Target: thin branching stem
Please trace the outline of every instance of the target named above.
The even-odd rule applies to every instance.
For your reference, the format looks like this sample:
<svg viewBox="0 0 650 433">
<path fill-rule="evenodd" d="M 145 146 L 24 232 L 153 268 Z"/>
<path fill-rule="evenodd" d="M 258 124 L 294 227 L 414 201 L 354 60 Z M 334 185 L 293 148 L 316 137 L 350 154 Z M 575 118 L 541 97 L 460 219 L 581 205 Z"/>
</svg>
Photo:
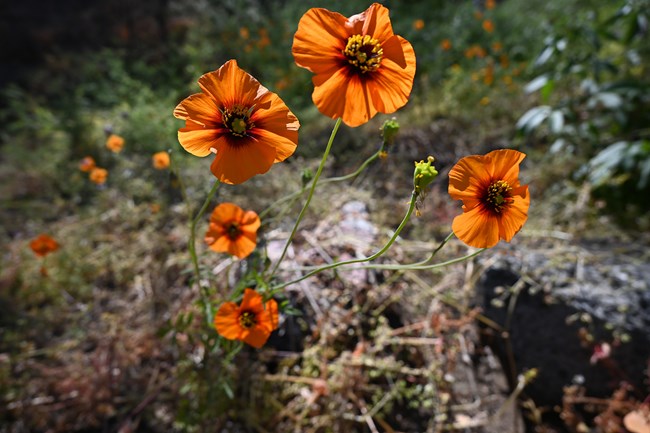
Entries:
<svg viewBox="0 0 650 433">
<path fill-rule="evenodd" d="M 202 206 L 195 217 L 192 219 L 190 227 L 190 237 L 188 243 L 188 248 L 192 262 L 196 281 L 201 293 L 201 298 L 206 316 L 206 320 L 210 325 L 213 319 L 212 314 L 212 310 L 210 305 L 208 288 L 203 286 L 201 282 L 200 272 L 198 258 L 196 251 L 196 240 L 195 236 L 196 226 L 203 216 L 220 185 L 220 181 L 216 180 L 208 194 Z"/>
<path fill-rule="evenodd" d="M 376 152 L 364 161 L 355 171 L 345 175 L 335 177 L 325 178 L 320 181 L 321 185 L 349 180 L 355 178 L 365 170 L 369 164 L 379 157 L 381 150 Z M 299 190 L 285 196 L 272 203 L 265 209 L 259 213 L 259 217 L 262 219 L 274 208 L 286 202 L 291 201 L 305 193 L 306 189 L 305 186 Z"/>
<path fill-rule="evenodd" d="M 328 264 L 318 268 L 298 278 L 282 284 L 273 287 L 272 290 L 280 289 L 292 285 L 323 271 L 332 269 L 347 265 L 371 261 L 379 257 L 385 253 L 397 239 L 401 231 L 406 225 L 415 209 L 417 197 L 417 193 L 413 190 L 408 210 L 403 219 L 388 242 L 378 251 L 370 256 L 364 258 L 354 259 Z"/>
<path fill-rule="evenodd" d="M 298 229 L 300 223 L 305 215 L 314 194 L 318 180 L 324 168 L 326 161 L 331 149 L 334 139 L 341 124 L 342 120 L 338 118 L 334 126 L 325 150 L 319 166 L 315 175 L 307 198 L 298 216 L 280 257 L 277 262 L 276 262 L 270 275 L 274 275 L 283 260 L 294 237 Z"/>
</svg>

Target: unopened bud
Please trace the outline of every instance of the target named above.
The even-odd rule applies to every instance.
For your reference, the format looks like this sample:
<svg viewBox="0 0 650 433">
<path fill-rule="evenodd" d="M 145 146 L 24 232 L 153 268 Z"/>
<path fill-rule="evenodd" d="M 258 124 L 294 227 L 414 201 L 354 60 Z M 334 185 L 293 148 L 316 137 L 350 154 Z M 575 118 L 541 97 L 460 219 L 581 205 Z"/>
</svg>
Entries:
<svg viewBox="0 0 650 433">
<path fill-rule="evenodd" d="M 431 156 L 429 156 L 426 161 L 415 162 L 414 179 L 414 189 L 417 194 L 422 194 L 427 186 L 435 179 L 438 174 L 437 170 L 432 165 L 435 159 Z"/>
<path fill-rule="evenodd" d="M 383 145 L 385 146 L 393 144 L 395 137 L 399 131 L 400 126 L 395 117 L 385 121 L 381 129 L 382 133 L 383 141 Z"/>
<path fill-rule="evenodd" d="M 301 178 L 301 179 L 303 187 L 305 186 L 313 179 L 314 175 L 311 169 L 307 168 L 306 168 L 302 171 Z"/>
</svg>

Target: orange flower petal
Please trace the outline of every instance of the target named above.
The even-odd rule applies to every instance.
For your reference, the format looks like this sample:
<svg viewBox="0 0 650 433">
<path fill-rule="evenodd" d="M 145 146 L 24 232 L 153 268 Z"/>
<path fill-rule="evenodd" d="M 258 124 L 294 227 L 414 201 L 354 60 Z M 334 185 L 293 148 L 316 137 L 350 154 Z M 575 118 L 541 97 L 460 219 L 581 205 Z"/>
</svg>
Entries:
<svg viewBox="0 0 650 433">
<path fill-rule="evenodd" d="M 303 15 L 299 22 L 298 29 L 294 37 L 292 51 L 296 64 L 316 74 L 331 73 L 340 67 L 339 60 L 345 60 L 341 52 L 345 47 L 347 39 L 350 35 L 346 28 L 347 19 L 341 14 L 320 8 L 312 8 Z"/>
<path fill-rule="evenodd" d="M 270 299 L 270 300 L 266 302 L 264 312 L 260 315 L 262 318 L 259 325 L 264 327 L 270 332 L 278 328 L 279 324 L 279 320 L 278 307 L 277 303 L 274 299 Z"/>
<path fill-rule="evenodd" d="M 211 153 L 211 148 L 216 148 L 217 144 L 215 137 L 217 132 L 213 129 L 196 129 L 188 127 L 178 130 L 178 140 L 185 150 L 196 156 L 205 157 Z M 191 123 L 189 120 L 187 124 Z"/>
<path fill-rule="evenodd" d="M 318 108 L 320 112 L 329 117 L 334 118 L 342 117 L 350 122 L 349 126 L 357 126 L 365 122 L 369 119 L 369 115 L 365 111 L 361 113 L 352 111 L 352 115 L 356 114 L 359 118 L 357 119 L 349 119 L 346 116 L 346 109 L 350 111 L 347 107 L 348 102 L 347 93 L 348 82 L 351 87 L 360 86 L 358 77 L 349 75 L 345 69 L 337 69 L 332 76 L 322 75 L 315 75 L 312 80 L 315 87 L 312 95 L 312 99 L 314 103 Z M 367 101 L 365 105 L 370 105 Z M 351 83 L 354 79 L 355 83 Z M 365 98 L 369 101 L 370 98 Z"/>
<path fill-rule="evenodd" d="M 257 213 L 253 211 L 248 211 L 240 218 L 241 224 L 241 230 L 245 232 L 257 232 L 257 231 L 261 225 L 261 221 Z"/>
<path fill-rule="evenodd" d="M 344 111 L 341 116 L 344 122 L 349 126 L 354 127 L 365 123 L 377 114 L 377 109 L 372 103 L 372 98 L 368 84 L 368 81 L 359 79 L 357 76 L 352 76 L 347 83 L 345 91 L 345 100 Z"/>
<path fill-rule="evenodd" d="M 367 10 L 359 14 L 353 16 L 348 20 L 352 23 L 353 31 L 351 34 L 358 34 L 369 35 L 378 40 L 384 40 L 393 36 L 393 31 L 389 16 L 389 10 L 385 7 L 378 3 L 373 3 Z"/>
<path fill-rule="evenodd" d="M 264 310 L 263 301 L 263 296 L 251 288 L 245 288 L 243 298 L 239 308 L 243 311 L 248 311 L 255 312 L 256 315 L 260 313 Z"/>
<path fill-rule="evenodd" d="M 211 171 L 220 181 L 230 184 L 239 184 L 258 174 L 266 173 L 271 167 L 275 161 L 276 155 L 276 150 L 271 143 L 260 141 L 251 141 L 245 145 L 240 146 L 222 145 L 218 147 L 217 154 L 211 165 Z"/>
<path fill-rule="evenodd" d="M 258 349 L 264 346 L 270 335 L 270 332 L 266 328 L 262 327 L 255 326 L 247 330 L 244 330 L 242 334 L 241 340 L 250 345 Z"/>
<path fill-rule="evenodd" d="M 368 83 L 373 104 L 379 112 L 386 113 L 393 113 L 407 103 L 412 87 L 415 71 L 415 64 L 416 62 L 414 50 L 409 42 L 400 37 L 396 36 L 390 40 L 395 42 L 390 45 L 399 45 L 399 49 L 395 48 L 393 49 L 396 53 L 392 54 L 392 58 L 388 56 L 382 62 L 382 66 Z"/>
<path fill-rule="evenodd" d="M 526 187 L 526 192 L 524 196 L 515 196 L 513 201 L 509 207 L 503 212 L 503 214 L 499 220 L 499 234 L 500 238 L 508 242 L 520 231 L 527 219 L 527 215 L 530 202 L 530 196 L 527 192 L 527 187 Z"/>
<path fill-rule="evenodd" d="M 244 215 L 244 211 L 238 206 L 232 203 L 221 203 L 215 207 L 210 216 L 210 221 L 219 225 L 223 225 L 232 221 L 237 221 L 241 220 Z"/>
<path fill-rule="evenodd" d="M 217 123 L 221 121 L 221 115 L 218 107 L 214 99 L 207 95 L 202 93 L 198 93 L 190 96 L 183 100 L 176 108 L 173 113 L 175 117 L 185 120 L 190 120 L 196 124 L 206 128 L 213 129 L 217 128 Z"/>
<path fill-rule="evenodd" d="M 467 245 L 477 248 L 490 248 L 496 245 L 499 240 L 499 230 L 498 219 L 496 216 L 485 211 L 478 206 L 471 210 L 455 217 L 452 223 L 452 229 L 455 235 Z"/>
<path fill-rule="evenodd" d="M 217 104 L 228 107 L 237 104 L 248 107 L 252 106 L 257 95 L 268 90 L 264 87 L 253 77 L 238 67 L 236 60 L 229 60 L 216 71 L 210 72 L 200 77 L 198 81 L 199 85 L 203 91 L 215 100 Z"/>
<path fill-rule="evenodd" d="M 251 254 L 254 250 L 256 246 L 256 233 L 244 233 L 235 241 L 230 241 L 228 248 L 228 253 L 242 259 L 246 257 Z"/>
<path fill-rule="evenodd" d="M 483 189 L 490 185 L 491 176 L 484 162 L 484 156 L 474 155 L 462 158 L 449 172 L 449 193 L 452 198 L 458 200 L 463 200 L 475 198 L 482 193 Z"/>
<path fill-rule="evenodd" d="M 490 165 L 492 169 L 490 174 L 492 178 L 505 180 L 513 186 L 516 182 L 518 185 L 519 168 L 519 164 L 525 159 L 526 155 L 518 151 L 510 149 L 501 149 L 490 152 L 485 156 L 491 159 Z"/>
<path fill-rule="evenodd" d="M 256 110 L 251 119 L 256 125 L 251 134 L 255 136 L 259 141 L 271 143 L 276 147 L 276 157 L 274 162 L 279 162 L 283 161 L 294 153 L 298 142 L 298 131 L 300 124 L 295 115 L 291 113 L 278 96 L 269 92 L 268 97 L 260 98 L 260 102 L 264 103 L 268 100 L 267 106 Z"/>
<path fill-rule="evenodd" d="M 227 302 L 222 304 L 215 315 L 214 320 L 214 324 L 217 332 L 225 338 L 232 340 L 241 338 L 242 330 L 239 320 L 240 309 L 234 302 Z"/>
</svg>

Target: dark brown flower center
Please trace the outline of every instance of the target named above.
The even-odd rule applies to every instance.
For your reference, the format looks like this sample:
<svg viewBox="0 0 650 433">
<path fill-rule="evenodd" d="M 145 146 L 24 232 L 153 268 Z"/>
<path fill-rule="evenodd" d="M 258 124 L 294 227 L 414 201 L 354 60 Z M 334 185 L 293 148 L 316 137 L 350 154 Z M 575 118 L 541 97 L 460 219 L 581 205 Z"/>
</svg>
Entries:
<svg viewBox="0 0 650 433">
<path fill-rule="evenodd" d="M 490 209 L 496 213 L 501 213 L 501 211 L 513 201 L 511 194 L 512 187 L 505 180 L 499 180 L 490 184 L 483 199 L 483 203 Z"/>
<path fill-rule="evenodd" d="M 250 119 L 252 108 L 241 107 L 239 104 L 222 111 L 222 122 L 230 131 L 234 136 L 241 137 L 246 136 L 248 131 L 252 129 L 255 125 Z"/>
<path fill-rule="evenodd" d="M 240 325 L 244 328 L 248 329 L 254 326 L 257 322 L 256 316 L 253 312 L 249 311 L 245 311 L 240 314 L 239 319 Z"/>
<path fill-rule="evenodd" d="M 239 223 L 235 222 L 231 222 L 226 225 L 226 233 L 229 238 L 234 241 L 235 240 L 240 236 L 241 232 L 239 225 Z"/>
<path fill-rule="evenodd" d="M 346 47 L 342 52 L 350 64 L 357 68 L 362 73 L 375 71 L 379 68 L 383 54 L 383 50 L 379 41 L 368 35 L 363 36 L 359 35 L 355 35 L 348 38 Z"/>
</svg>

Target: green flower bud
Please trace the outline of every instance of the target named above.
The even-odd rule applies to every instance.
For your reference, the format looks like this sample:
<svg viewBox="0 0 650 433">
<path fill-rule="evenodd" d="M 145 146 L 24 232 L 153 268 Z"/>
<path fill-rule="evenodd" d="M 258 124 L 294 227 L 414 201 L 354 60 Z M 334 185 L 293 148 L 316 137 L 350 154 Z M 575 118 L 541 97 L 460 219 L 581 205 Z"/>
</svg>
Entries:
<svg viewBox="0 0 650 433">
<path fill-rule="evenodd" d="M 426 161 L 415 162 L 414 179 L 414 188 L 416 193 L 420 194 L 424 193 L 425 188 L 435 179 L 438 174 L 437 170 L 431 165 L 435 159 L 431 156 L 429 156 Z"/>
<path fill-rule="evenodd" d="M 382 133 L 383 141 L 384 146 L 393 144 L 395 136 L 396 136 L 399 130 L 400 126 L 396 119 L 397 118 L 393 118 L 385 121 L 381 129 Z"/>
<path fill-rule="evenodd" d="M 314 175 L 311 169 L 307 168 L 306 168 L 302 171 L 301 178 L 301 179 L 303 187 L 305 186 L 313 179 Z"/>
</svg>

